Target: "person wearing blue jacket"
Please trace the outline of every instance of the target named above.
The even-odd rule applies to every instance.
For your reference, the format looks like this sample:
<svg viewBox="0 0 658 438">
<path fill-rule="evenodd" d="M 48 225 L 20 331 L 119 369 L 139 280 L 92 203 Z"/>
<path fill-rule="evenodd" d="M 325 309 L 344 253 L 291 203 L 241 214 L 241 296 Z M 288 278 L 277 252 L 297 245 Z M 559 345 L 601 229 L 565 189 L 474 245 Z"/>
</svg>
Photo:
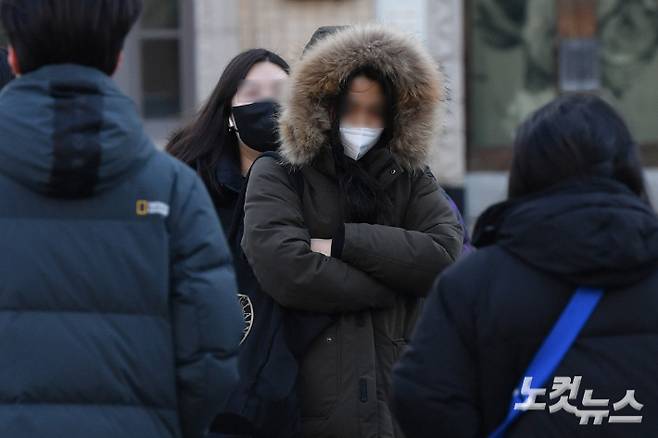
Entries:
<svg viewBox="0 0 658 438">
<path fill-rule="evenodd" d="M 0 94 L 0 411 L 0 436 L 10 438 L 202 438 L 238 379 L 236 355 L 243 328 L 230 254 L 209 196 L 201 180 L 187 166 L 155 148 L 142 129 L 134 104 L 118 90 L 110 76 L 116 68 L 123 41 L 142 9 L 140 0 L 5 0 L 0 3 L 0 18 L 10 40 L 9 61 L 17 76 Z"/>
</svg>

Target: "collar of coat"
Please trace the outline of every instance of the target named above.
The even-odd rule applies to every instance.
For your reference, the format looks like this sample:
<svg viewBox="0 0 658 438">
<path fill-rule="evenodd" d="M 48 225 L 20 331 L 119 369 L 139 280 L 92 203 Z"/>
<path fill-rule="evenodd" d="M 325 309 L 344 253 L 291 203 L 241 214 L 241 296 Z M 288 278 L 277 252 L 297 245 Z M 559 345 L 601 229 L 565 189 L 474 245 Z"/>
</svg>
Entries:
<svg viewBox="0 0 658 438">
<path fill-rule="evenodd" d="M 399 164 L 395 156 L 387 149 L 380 148 L 371 150 L 359 161 L 359 165 L 375 180 L 378 181 L 380 188 L 385 189 L 399 177 L 405 173 L 405 169 Z M 312 162 L 313 167 L 325 175 L 331 177 L 336 177 L 335 163 L 329 148 L 322 148 Z"/>
<path fill-rule="evenodd" d="M 327 37 L 314 46 L 293 69 L 291 76 L 291 85 L 283 106 L 279 129 L 282 141 L 280 151 L 283 159 L 295 167 L 311 163 L 329 143 L 330 119 L 330 101 L 340 92 L 340 88 L 353 71 L 364 66 L 370 66 L 379 70 L 394 83 L 397 94 L 397 114 L 395 118 L 394 134 L 388 146 L 398 163 L 408 171 L 422 170 L 427 166 L 438 123 L 438 111 L 444 96 L 443 82 L 438 66 L 429 53 L 412 37 L 377 25 L 355 26 Z"/>
</svg>

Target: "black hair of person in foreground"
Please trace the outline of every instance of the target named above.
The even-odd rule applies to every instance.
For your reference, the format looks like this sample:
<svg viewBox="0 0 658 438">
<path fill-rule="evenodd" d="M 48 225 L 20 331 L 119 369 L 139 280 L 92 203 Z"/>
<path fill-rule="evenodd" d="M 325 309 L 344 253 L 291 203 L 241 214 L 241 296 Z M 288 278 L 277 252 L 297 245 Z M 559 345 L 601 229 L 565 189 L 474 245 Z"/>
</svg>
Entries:
<svg viewBox="0 0 658 438">
<path fill-rule="evenodd" d="M 509 200 L 487 210 L 478 221 L 474 240 L 479 249 L 444 273 L 431 294 L 410 346 L 394 371 L 395 414 L 407 435 L 417 438 L 442 436 L 459 437 L 486 437 L 505 419 L 513 390 L 577 287 L 586 286 L 604 290 L 604 296 L 555 372 L 555 376 L 582 377 L 580 388 L 571 405 L 583 410 L 593 409 L 582 404 L 584 390 L 591 389 L 595 399 L 609 399 L 609 415 L 643 415 L 642 424 L 580 425 L 577 416 L 568 412 L 528 411 L 509 430 L 507 437 L 599 437 L 658 436 L 658 360 L 658 219 L 647 198 L 637 146 L 622 118 L 604 101 L 593 95 L 565 95 L 540 109 L 518 128 L 509 185 Z M 615 413 L 612 405 L 622 399 L 628 390 L 634 390 L 637 401 L 645 406 L 639 413 L 629 406 Z M 540 401 L 553 406 L 558 400 L 540 397 Z"/>
</svg>

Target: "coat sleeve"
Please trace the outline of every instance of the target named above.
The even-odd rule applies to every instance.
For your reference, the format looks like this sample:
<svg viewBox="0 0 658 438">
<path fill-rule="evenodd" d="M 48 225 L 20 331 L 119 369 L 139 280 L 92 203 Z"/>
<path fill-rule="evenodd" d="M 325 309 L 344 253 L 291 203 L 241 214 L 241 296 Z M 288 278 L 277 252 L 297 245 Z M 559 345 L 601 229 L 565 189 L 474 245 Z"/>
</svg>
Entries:
<svg viewBox="0 0 658 438">
<path fill-rule="evenodd" d="M 396 293 L 359 270 L 340 260 L 310 251 L 310 234 L 304 222 L 299 195 L 293 185 L 286 169 L 271 158 L 263 158 L 254 163 L 248 183 L 245 205 L 244 233 L 242 247 L 261 286 L 282 306 L 294 309 L 326 313 L 337 313 L 393 306 Z"/>
<path fill-rule="evenodd" d="M 170 249 L 172 258 L 171 285 L 171 312 L 175 350 L 179 413 L 184 438 L 198 438 L 203 436 L 238 380 L 237 361 L 237 352 L 244 324 L 236 293 L 237 287 L 229 251 L 212 203 L 202 182 L 194 174 L 185 172 L 179 176 L 179 183 L 173 195 L 170 216 Z"/>
<path fill-rule="evenodd" d="M 456 438 L 473 438 L 481 436 L 478 404 L 476 356 L 474 343 L 467 342 L 475 336 L 471 311 L 474 304 L 461 297 L 463 291 L 449 286 L 444 276 L 434 288 L 426 301 L 422 315 L 411 341 L 393 372 L 393 408 L 397 419 L 406 436 L 417 438 L 451 437 Z M 460 306 L 449 306 L 446 295 L 452 295 L 460 300 Z"/>
<path fill-rule="evenodd" d="M 432 174 L 428 171 L 415 178 L 411 198 L 408 204 L 405 221 L 402 227 L 396 227 L 363 223 L 345 223 L 342 250 L 336 251 L 342 260 L 368 274 L 397 292 L 421 296 L 426 295 L 438 274 L 455 261 L 460 254 L 463 243 L 463 227 Z"/>
</svg>

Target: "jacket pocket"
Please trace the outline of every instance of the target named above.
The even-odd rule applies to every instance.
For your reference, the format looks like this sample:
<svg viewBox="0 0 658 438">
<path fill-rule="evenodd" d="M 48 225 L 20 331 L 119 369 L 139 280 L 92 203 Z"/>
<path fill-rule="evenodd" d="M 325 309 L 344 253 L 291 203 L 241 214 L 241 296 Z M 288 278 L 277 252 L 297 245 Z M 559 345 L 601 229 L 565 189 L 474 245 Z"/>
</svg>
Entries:
<svg viewBox="0 0 658 438">
<path fill-rule="evenodd" d="M 340 379 L 339 365 L 340 361 L 340 345 L 337 324 L 324 331 L 322 335 L 317 338 L 302 361 L 299 386 L 300 395 L 301 413 L 303 418 L 311 418 L 324 419 L 329 418 L 336 404 L 339 395 Z"/>
</svg>

